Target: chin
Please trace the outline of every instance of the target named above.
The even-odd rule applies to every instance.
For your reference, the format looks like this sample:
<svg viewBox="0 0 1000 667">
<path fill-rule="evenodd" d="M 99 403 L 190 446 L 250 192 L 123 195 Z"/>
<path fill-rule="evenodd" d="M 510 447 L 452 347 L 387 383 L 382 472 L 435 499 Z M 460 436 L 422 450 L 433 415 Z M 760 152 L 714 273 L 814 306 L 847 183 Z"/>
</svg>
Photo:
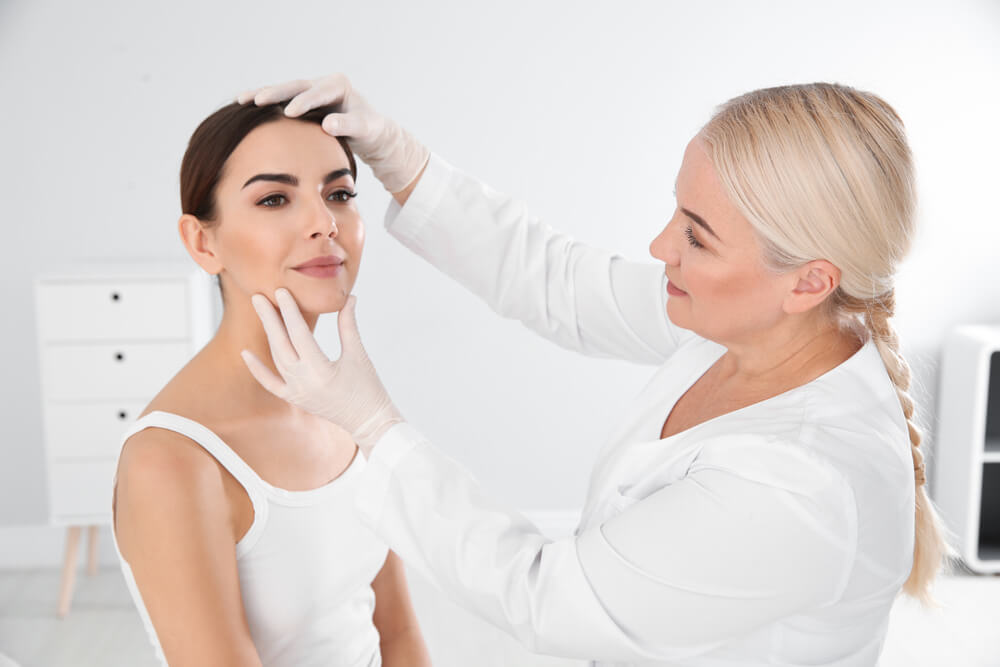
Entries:
<svg viewBox="0 0 1000 667">
<path fill-rule="evenodd" d="M 675 299 L 669 296 L 666 308 L 667 315 L 671 322 L 675 325 L 682 328 L 689 329 L 690 327 L 688 321 L 687 313 L 683 312 L 683 308 L 678 308 Z"/>
<path fill-rule="evenodd" d="M 317 314 L 338 312 L 346 305 L 347 299 L 350 293 L 344 294 L 339 291 L 332 293 L 306 295 L 300 303 L 301 310 L 311 312 Z"/>
<path fill-rule="evenodd" d="M 304 288 L 300 286 L 283 285 L 288 289 L 295 301 L 300 311 L 304 314 L 309 313 L 319 315 L 319 314 L 337 312 L 343 308 L 351 291 L 344 292 L 343 285 L 331 285 L 322 287 Z"/>
</svg>

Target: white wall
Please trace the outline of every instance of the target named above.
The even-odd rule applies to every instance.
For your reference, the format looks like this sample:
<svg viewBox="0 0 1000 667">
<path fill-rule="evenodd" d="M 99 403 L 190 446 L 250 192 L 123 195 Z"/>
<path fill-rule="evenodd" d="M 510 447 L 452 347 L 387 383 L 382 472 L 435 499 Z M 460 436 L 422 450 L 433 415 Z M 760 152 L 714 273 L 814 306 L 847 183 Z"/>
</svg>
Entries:
<svg viewBox="0 0 1000 667">
<path fill-rule="evenodd" d="M 917 374 L 919 408 L 932 425 L 939 346 L 949 326 L 966 322 L 1000 322 L 1000 228 L 995 200 L 1000 142 L 1000 4 L 993 0 L 807 3 L 724 0 L 701 2 L 415 2 L 167 2 L 5 0 L 0 6 L 0 210 L 6 247 L 0 283 L 3 369 L 0 393 L 0 525 L 43 524 L 47 516 L 31 281 L 37 270 L 66 261 L 135 257 L 186 258 L 176 234 L 178 167 L 187 139 L 198 122 L 244 87 L 344 70 L 377 108 L 397 119 L 449 161 L 522 198 L 546 221 L 585 240 L 640 258 L 673 209 L 672 186 L 685 144 L 719 102 L 756 87 L 822 79 L 876 91 L 894 106 L 906 121 L 919 169 L 923 224 L 914 251 L 899 277 L 897 327 Z M 400 408 L 433 440 L 469 466 L 494 493 L 526 509 L 574 509 L 581 504 L 593 456 L 623 407 L 653 369 L 575 356 L 533 337 L 520 324 L 499 320 L 475 299 L 403 249 L 380 228 L 388 197 L 365 169 L 359 181 L 359 205 L 369 225 L 368 249 L 358 286 L 360 323 L 367 347 Z M 333 318 L 320 324 L 320 335 L 336 340 Z M 32 533 L 7 529 L 0 543 Z"/>
</svg>

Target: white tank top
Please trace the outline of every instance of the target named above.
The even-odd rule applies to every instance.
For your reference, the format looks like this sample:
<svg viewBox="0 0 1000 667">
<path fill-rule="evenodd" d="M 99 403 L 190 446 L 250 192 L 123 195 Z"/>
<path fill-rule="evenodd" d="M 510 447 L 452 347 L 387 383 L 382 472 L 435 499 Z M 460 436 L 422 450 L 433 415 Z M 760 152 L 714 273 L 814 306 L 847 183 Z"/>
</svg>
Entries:
<svg viewBox="0 0 1000 667">
<path fill-rule="evenodd" d="M 381 666 L 379 635 L 372 621 L 375 601 L 371 583 L 387 556 L 387 546 L 356 517 L 354 496 L 365 461 L 359 452 L 340 476 L 322 487 L 305 491 L 289 491 L 275 487 L 260 478 L 230 447 L 204 425 L 176 414 L 154 411 L 137 420 L 122 436 L 121 445 L 134 433 L 152 426 L 179 432 L 204 447 L 246 490 L 254 508 L 254 521 L 246 534 L 235 546 L 242 600 L 251 635 L 264 667 L 358 666 L 363 667 Z M 167 664 L 128 563 L 122 557 L 115 538 L 115 547 L 127 584 L 161 665 Z"/>
</svg>

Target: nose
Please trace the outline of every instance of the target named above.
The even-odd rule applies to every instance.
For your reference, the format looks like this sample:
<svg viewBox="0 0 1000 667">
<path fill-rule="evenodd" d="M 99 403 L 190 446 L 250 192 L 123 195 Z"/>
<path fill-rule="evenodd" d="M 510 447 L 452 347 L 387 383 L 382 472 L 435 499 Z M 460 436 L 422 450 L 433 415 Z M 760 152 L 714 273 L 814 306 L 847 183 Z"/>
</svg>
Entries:
<svg viewBox="0 0 1000 667">
<path fill-rule="evenodd" d="M 332 238 L 336 238 L 338 234 L 337 222 L 334 213 L 328 205 L 323 197 L 319 196 L 316 204 L 312 207 L 309 217 L 309 227 L 310 237 L 328 235 Z"/>
<path fill-rule="evenodd" d="M 663 229 L 651 242 L 649 247 L 650 255 L 670 266 L 679 266 L 681 254 L 678 244 L 677 234 L 674 233 L 674 218 L 672 218 Z"/>
</svg>

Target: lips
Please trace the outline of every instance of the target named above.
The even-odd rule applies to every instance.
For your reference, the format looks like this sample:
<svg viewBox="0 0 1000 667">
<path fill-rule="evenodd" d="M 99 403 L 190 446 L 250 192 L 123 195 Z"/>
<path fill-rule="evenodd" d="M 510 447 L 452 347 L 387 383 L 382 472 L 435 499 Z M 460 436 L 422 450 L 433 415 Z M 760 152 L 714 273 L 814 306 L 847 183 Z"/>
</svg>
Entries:
<svg viewBox="0 0 1000 667">
<path fill-rule="evenodd" d="M 339 265 L 343 263 L 344 259 L 333 255 L 316 257 L 304 263 L 294 267 L 296 269 Z"/>
<path fill-rule="evenodd" d="M 677 296 L 683 296 L 687 294 L 686 292 L 678 288 L 668 279 L 667 286 L 667 293 Z"/>
</svg>

